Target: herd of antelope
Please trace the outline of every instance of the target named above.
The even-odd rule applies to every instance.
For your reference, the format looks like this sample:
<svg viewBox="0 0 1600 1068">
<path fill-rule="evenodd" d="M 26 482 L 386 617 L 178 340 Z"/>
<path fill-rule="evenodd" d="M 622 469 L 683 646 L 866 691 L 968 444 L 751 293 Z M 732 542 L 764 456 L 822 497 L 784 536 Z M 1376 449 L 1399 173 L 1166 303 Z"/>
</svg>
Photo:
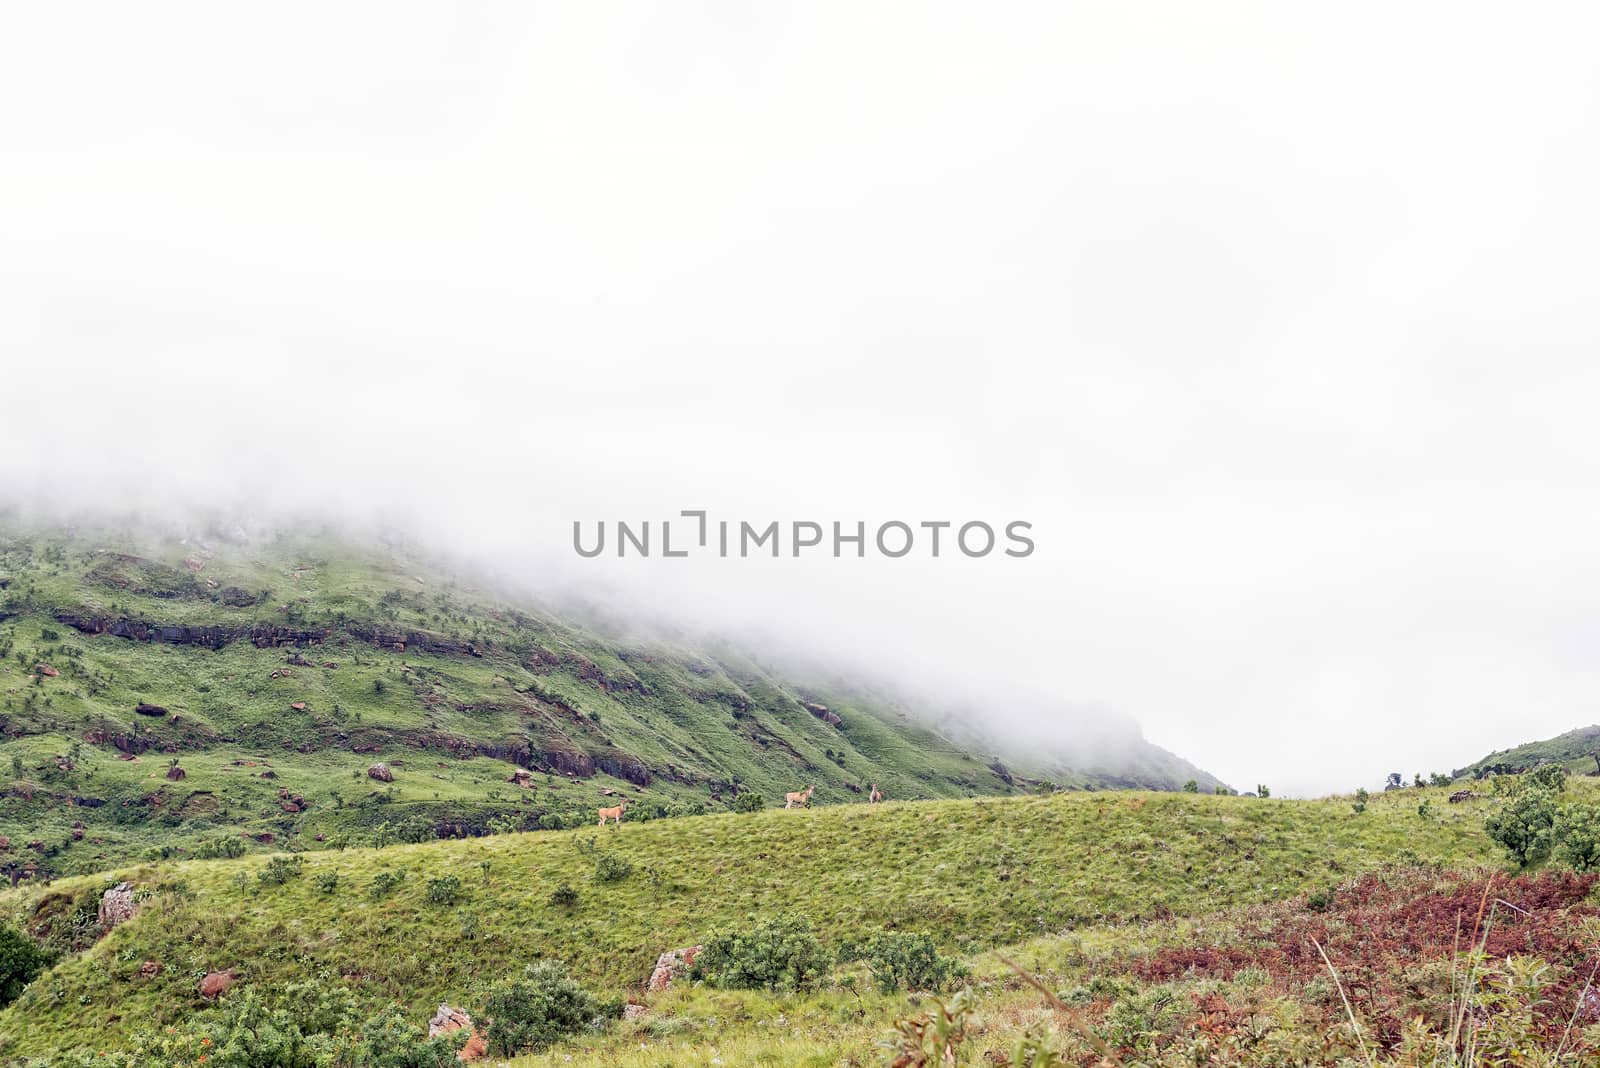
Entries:
<svg viewBox="0 0 1600 1068">
<path fill-rule="evenodd" d="M 604 827 L 609 820 L 614 828 L 619 825 L 627 806 L 627 799 L 623 798 L 617 806 L 598 808 L 599 826 Z M 814 785 L 809 785 L 800 791 L 792 791 L 785 794 L 784 810 L 796 807 L 807 808 L 814 791 Z M 868 800 L 872 805 L 880 802 L 884 799 L 875 782 L 870 787 Z"/>
</svg>

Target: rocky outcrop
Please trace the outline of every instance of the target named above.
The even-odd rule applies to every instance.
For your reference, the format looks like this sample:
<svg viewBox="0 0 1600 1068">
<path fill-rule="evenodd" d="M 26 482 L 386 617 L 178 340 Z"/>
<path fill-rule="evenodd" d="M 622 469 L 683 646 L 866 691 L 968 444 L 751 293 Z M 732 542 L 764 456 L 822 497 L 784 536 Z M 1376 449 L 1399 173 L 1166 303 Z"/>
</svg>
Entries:
<svg viewBox="0 0 1600 1068">
<path fill-rule="evenodd" d="M 108 931 L 125 921 L 132 918 L 136 908 L 133 892 L 130 883 L 122 882 L 104 892 L 98 908 L 98 919 L 101 926 Z"/>
<path fill-rule="evenodd" d="M 813 716 L 832 726 L 838 726 L 842 723 L 842 719 L 825 705 L 814 703 L 807 703 L 805 707 Z"/>
<path fill-rule="evenodd" d="M 169 766 L 165 774 L 165 778 L 170 781 L 181 781 L 185 779 L 187 774 L 183 768 L 175 764 Z"/>
<path fill-rule="evenodd" d="M 139 715 L 156 718 L 165 716 L 169 713 L 167 708 L 152 703 L 140 702 L 134 708 L 135 713 Z"/>
<path fill-rule="evenodd" d="M 48 664 L 41 663 L 36 665 L 36 670 L 39 675 L 45 677 L 59 677 L 59 671 Z"/>
<path fill-rule="evenodd" d="M 208 972 L 200 981 L 198 985 L 198 991 L 200 995 L 208 1000 L 215 1000 L 232 987 L 237 979 L 236 973 L 231 969 Z"/>
<path fill-rule="evenodd" d="M 686 972 L 702 947 L 697 945 L 680 949 L 666 951 L 660 955 L 647 983 L 647 990 L 654 992 L 662 991 L 669 988 L 676 977 Z"/>
<path fill-rule="evenodd" d="M 367 775 L 372 779 L 384 782 L 394 782 L 394 774 L 387 764 L 382 762 L 378 762 L 369 766 L 367 770 Z"/>
<path fill-rule="evenodd" d="M 487 1053 L 487 1043 L 481 1032 L 476 1029 L 469 1014 L 463 1010 L 442 1003 L 428 1024 L 428 1038 L 450 1035 L 465 1030 L 471 1035 L 456 1055 L 461 1062 L 471 1062 L 481 1059 Z"/>
<path fill-rule="evenodd" d="M 1448 803 L 1461 803 L 1475 799 L 1481 796 L 1469 789 L 1464 789 L 1451 794 L 1448 798 Z"/>
</svg>

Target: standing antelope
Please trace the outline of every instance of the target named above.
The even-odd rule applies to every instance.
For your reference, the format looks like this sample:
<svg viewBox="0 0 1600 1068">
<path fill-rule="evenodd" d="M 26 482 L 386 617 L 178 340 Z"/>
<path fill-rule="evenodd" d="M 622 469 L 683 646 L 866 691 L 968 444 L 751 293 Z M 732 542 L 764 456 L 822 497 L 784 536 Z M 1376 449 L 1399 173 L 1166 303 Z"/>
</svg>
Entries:
<svg viewBox="0 0 1600 1068">
<path fill-rule="evenodd" d="M 807 786 L 803 791 L 795 792 L 786 792 L 784 809 L 797 806 L 804 807 L 808 805 L 814 791 L 814 786 Z"/>
<path fill-rule="evenodd" d="M 883 801 L 883 795 L 879 790 L 877 784 L 873 783 L 870 787 L 869 802 L 873 804 Z"/>
<path fill-rule="evenodd" d="M 598 808 L 599 821 L 598 826 L 605 826 L 608 819 L 613 821 L 613 827 L 618 826 L 627 806 L 627 799 L 623 798 L 617 807 L 602 807 Z"/>
</svg>

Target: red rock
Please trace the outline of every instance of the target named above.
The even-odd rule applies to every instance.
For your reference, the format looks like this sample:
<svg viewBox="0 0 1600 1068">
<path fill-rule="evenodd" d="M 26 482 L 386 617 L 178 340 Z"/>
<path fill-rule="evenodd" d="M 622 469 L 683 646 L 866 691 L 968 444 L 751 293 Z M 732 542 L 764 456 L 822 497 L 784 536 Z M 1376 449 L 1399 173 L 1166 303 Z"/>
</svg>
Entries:
<svg viewBox="0 0 1600 1068">
<path fill-rule="evenodd" d="M 462 1029 L 472 1032 L 466 1043 L 457 1053 L 457 1058 L 463 1062 L 471 1062 L 482 1058 L 487 1053 L 487 1044 L 480 1031 L 476 1029 L 471 1018 L 464 1010 L 442 1003 L 429 1022 L 428 1038 L 452 1034 Z"/>
<path fill-rule="evenodd" d="M 394 774 L 387 764 L 380 762 L 372 765 L 366 770 L 369 777 L 375 780 L 385 782 L 394 782 Z"/>
<path fill-rule="evenodd" d="M 161 963 L 151 960 L 147 960 L 141 965 L 140 972 L 141 977 L 148 979 L 152 978 L 160 973 L 162 969 Z"/>
<path fill-rule="evenodd" d="M 660 955 L 647 984 L 647 990 L 654 992 L 668 989 L 678 974 L 692 965 L 694 959 L 702 947 L 697 945 L 682 949 L 670 950 Z"/>
<path fill-rule="evenodd" d="M 236 976 L 232 969 L 209 972 L 199 981 L 198 992 L 208 1000 L 215 1000 L 228 990 L 236 982 Z"/>
<path fill-rule="evenodd" d="M 59 677 L 59 671 L 51 666 L 46 664 L 41 663 L 36 666 L 36 670 L 41 676 L 48 677 Z"/>
<path fill-rule="evenodd" d="M 307 704 L 304 702 L 292 702 L 291 708 L 297 711 L 303 711 L 307 708 Z"/>
</svg>

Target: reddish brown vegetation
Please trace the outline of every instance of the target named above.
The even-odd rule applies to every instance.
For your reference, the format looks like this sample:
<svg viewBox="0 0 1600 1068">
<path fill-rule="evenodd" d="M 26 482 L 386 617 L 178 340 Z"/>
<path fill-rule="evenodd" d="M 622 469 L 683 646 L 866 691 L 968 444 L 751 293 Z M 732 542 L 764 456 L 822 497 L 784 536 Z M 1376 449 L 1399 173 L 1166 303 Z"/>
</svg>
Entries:
<svg viewBox="0 0 1600 1068">
<path fill-rule="evenodd" d="M 1243 969 L 1262 969 L 1281 984 L 1295 985 L 1330 976 L 1313 940 L 1324 947 L 1359 1015 L 1385 1042 L 1396 1040 L 1402 1021 L 1424 1014 L 1441 1024 L 1450 998 L 1448 971 L 1441 990 L 1419 972 L 1419 966 L 1451 959 L 1481 943 L 1490 959 L 1532 954 L 1551 965 L 1553 981 L 1539 1010 L 1553 1034 L 1562 1031 L 1590 974 L 1600 963 L 1600 948 L 1582 934 L 1581 921 L 1600 912 L 1587 898 L 1600 876 L 1562 871 L 1548 871 L 1514 878 L 1438 876 L 1420 872 L 1369 874 L 1339 888 L 1319 913 L 1302 902 L 1275 906 L 1238 929 L 1236 940 L 1220 945 L 1174 947 L 1124 962 L 1124 971 L 1149 982 L 1195 977 L 1229 979 Z M 1215 1027 L 1229 1021 L 1228 1007 L 1217 998 L 1215 1004 L 1197 1005 L 1201 1020 Z"/>
</svg>

